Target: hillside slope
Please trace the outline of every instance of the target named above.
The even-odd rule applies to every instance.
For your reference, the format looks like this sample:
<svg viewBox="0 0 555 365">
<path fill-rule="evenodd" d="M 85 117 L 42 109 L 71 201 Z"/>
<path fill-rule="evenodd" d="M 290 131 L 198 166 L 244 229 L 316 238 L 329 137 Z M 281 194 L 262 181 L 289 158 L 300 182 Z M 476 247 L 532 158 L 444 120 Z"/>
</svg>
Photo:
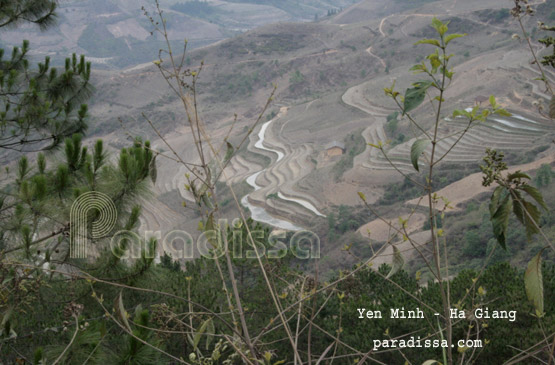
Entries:
<svg viewBox="0 0 555 365">
<path fill-rule="evenodd" d="M 155 58 L 159 49 L 165 46 L 164 40 L 145 15 L 144 11 L 151 15 L 156 13 L 154 1 L 146 0 L 67 0 L 59 2 L 57 25 L 42 33 L 30 25 L 25 25 L 15 30 L 3 30 L 1 43 L 5 46 L 20 46 L 24 39 L 29 39 L 34 53 L 41 58 L 46 55 L 50 56 L 55 63 L 60 63 L 71 53 L 85 54 L 94 64 L 96 68 L 119 69 L 150 61 Z M 160 5 L 164 12 L 169 38 L 175 48 L 181 48 L 183 40 L 187 37 L 190 49 L 209 45 L 266 24 L 283 21 L 295 22 L 312 21 L 316 18 L 325 16 L 329 9 L 340 9 L 353 4 L 353 0 L 267 1 L 213 0 L 207 1 L 173 0 L 160 0 Z"/>
<path fill-rule="evenodd" d="M 431 49 L 413 44 L 417 40 L 431 35 L 429 23 L 433 15 L 449 21 L 452 32 L 467 32 L 468 36 L 451 43 L 456 73 L 452 87 L 447 95 L 448 105 L 445 117 L 455 108 L 473 106 L 477 96 L 495 94 L 499 102 L 522 116 L 506 120 L 493 119 L 471 131 L 446 162 L 476 165 L 486 145 L 519 154 L 548 143 L 554 131 L 552 124 L 539 115 L 534 103 L 547 101 L 535 68 L 530 65 L 530 52 L 510 36 L 519 30 L 502 6 L 508 5 L 503 0 L 465 1 L 451 0 L 425 4 L 419 7 L 367 19 L 350 18 L 349 13 L 378 6 L 379 1 L 367 0 L 328 20 L 314 23 L 283 23 L 268 25 L 211 46 L 188 52 L 189 67 L 196 67 L 204 60 L 199 87 L 200 110 L 209 132 L 216 141 L 224 138 L 235 112 L 240 117 L 230 141 L 237 142 L 255 119 L 275 83 L 277 87 L 275 100 L 269 112 L 276 114 L 280 107 L 287 106 L 288 112 L 275 119 L 266 133 L 268 146 L 281 151 L 286 156 L 276 165 L 276 155 L 255 149 L 257 128 L 253 134 L 248 149 L 232 162 L 232 171 L 242 178 L 249 176 L 263 165 L 269 166 L 256 182 L 265 188 L 248 197 L 252 203 L 268 209 L 273 214 L 309 225 L 321 219 L 295 202 L 269 197 L 273 194 L 302 198 L 324 213 L 332 211 L 334 204 L 358 204 L 357 191 L 364 191 L 371 201 L 379 201 L 387 186 L 402 179 L 379 153 L 363 144 L 396 139 L 389 152 L 400 170 L 409 171 L 408 152 L 413 134 L 407 121 L 401 121 L 394 132 L 386 128 L 386 116 L 396 109 L 381 91 L 395 80 L 398 90 L 404 90 L 415 78 L 407 69 L 426 55 Z M 105 92 L 96 95 L 92 112 L 96 116 L 94 133 L 107 137 L 115 147 L 127 136 L 118 131 L 117 117 L 121 118 L 128 134 L 157 139 L 142 115 L 148 116 L 159 131 L 175 144 L 176 150 L 194 161 L 194 153 L 187 130 L 183 123 L 180 101 L 172 94 L 154 66 L 147 64 L 120 72 L 103 71 L 95 74 L 97 85 Z M 159 184 L 162 194 L 176 194 L 183 181 L 183 171 L 176 171 L 174 162 L 160 160 Z M 344 141 L 348 149 L 343 157 L 326 158 L 325 146 L 333 140 Z M 432 110 L 424 104 L 414 114 L 425 122 Z M 441 133 L 451 133 L 462 127 L 456 120 L 446 123 Z M 241 178 L 233 178 L 235 188 L 239 188 Z M 155 145 L 166 150 L 160 140 Z"/>
</svg>

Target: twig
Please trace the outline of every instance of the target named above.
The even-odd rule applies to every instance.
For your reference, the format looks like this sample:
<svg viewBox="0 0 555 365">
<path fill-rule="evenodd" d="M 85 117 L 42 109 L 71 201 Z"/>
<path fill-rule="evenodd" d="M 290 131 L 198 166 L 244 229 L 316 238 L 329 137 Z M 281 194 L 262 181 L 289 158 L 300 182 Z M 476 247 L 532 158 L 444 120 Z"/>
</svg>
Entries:
<svg viewBox="0 0 555 365">
<path fill-rule="evenodd" d="M 67 346 L 66 346 L 62 352 L 58 357 L 52 364 L 52 365 L 56 365 L 65 355 L 65 354 L 71 346 L 76 338 L 78 331 L 79 333 L 78 316 L 75 314 L 73 314 L 73 315 L 75 322 L 75 330 L 73 335 L 70 341 Z"/>
</svg>

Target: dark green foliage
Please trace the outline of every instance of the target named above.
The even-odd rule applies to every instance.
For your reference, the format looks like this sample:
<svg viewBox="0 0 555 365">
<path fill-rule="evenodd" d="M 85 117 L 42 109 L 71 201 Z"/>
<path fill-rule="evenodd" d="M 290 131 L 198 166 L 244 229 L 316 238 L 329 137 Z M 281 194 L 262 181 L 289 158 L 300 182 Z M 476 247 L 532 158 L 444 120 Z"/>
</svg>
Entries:
<svg viewBox="0 0 555 365">
<path fill-rule="evenodd" d="M 434 311 L 421 305 L 415 298 L 426 298 L 426 303 L 437 311 L 440 307 L 441 299 L 437 283 L 430 282 L 424 287 L 402 270 L 391 278 L 403 291 L 383 278 L 390 268 L 385 265 L 379 268 L 380 274 L 366 268 L 333 289 L 329 289 L 314 298 L 317 309 L 327 300 L 325 305 L 315 318 L 315 324 L 332 334 L 339 328 L 338 315 L 342 313 L 341 328 L 341 339 L 350 346 L 368 349 L 373 348 L 373 340 L 391 338 L 413 332 L 414 337 L 424 338 L 433 331 L 434 322 L 423 319 L 390 319 L 390 308 L 423 309 L 425 318 L 434 319 Z M 469 288 L 470 293 L 464 302 L 453 304 L 468 310 L 478 307 L 494 309 L 517 310 L 516 321 L 480 319 L 478 325 L 483 326 L 481 338 L 488 340 L 477 359 L 478 363 L 495 363 L 499 359 L 509 358 L 515 354 L 511 347 L 530 346 L 542 339 L 542 330 L 536 319 L 529 314 L 532 309 L 526 298 L 522 285 L 522 273 L 506 264 L 498 264 L 487 269 L 473 286 L 473 280 L 477 275 L 476 271 L 465 270 L 450 282 L 453 298 L 462 298 Z M 179 325 L 169 324 L 165 329 L 176 333 L 172 335 L 147 330 L 143 326 L 156 326 L 164 323 L 169 309 L 175 312 L 187 311 L 189 306 L 185 302 L 158 296 L 147 297 L 131 293 L 125 300 L 126 306 L 132 308 L 138 300 L 144 303 L 134 311 L 134 320 L 130 324 L 136 336 L 158 346 L 174 355 L 186 357 L 193 350 L 190 342 L 177 332 L 183 329 Z M 144 281 L 141 285 L 154 286 L 186 298 L 189 292 L 195 302 L 213 309 L 226 306 L 213 261 L 201 259 L 187 265 L 187 272 L 167 270 L 159 267 L 154 270 L 165 279 L 157 285 L 150 281 Z M 84 333 L 91 333 L 89 340 L 82 339 L 79 352 L 85 353 L 105 335 L 103 342 L 113 344 L 111 348 L 102 344 L 97 351 L 99 357 L 113 352 L 124 363 L 133 359 L 134 363 L 154 363 L 165 359 L 109 322 L 95 319 Z M 264 284 L 256 274 L 257 269 L 246 261 L 237 263 L 238 284 L 248 311 L 249 327 L 258 332 L 267 325 L 273 316 L 271 303 L 265 294 Z M 544 330 L 554 331 L 553 319 L 555 284 L 555 267 L 545 263 L 543 270 L 546 296 L 545 300 L 547 317 L 543 320 Z M 283 358 L 290 359 L 292 355 L 284 341 L 276 341 L 285 335 L 281 327 L 261 337 L 267 345 L 260 350 L 276 352 Z M 425 348 L 407 348 L 402 352 L 415 363 L 422 363 L 429 358 L 441 358 L 441 349 Z M 403 363 L 404 359 L 398 351 L 376 353 L 375 359 L 390 364 Z M 312 335 L 311 344 L 313 353 L 321 354 L 330 343 L 326 336 Z M 381 311 L 384 318 L 371 320 L 358 318 L 358 308 Z M 454 326 L 454 338 L 464 338 L 469 321 L 460 321 Z M 215 330 L 218 334 L 231 332 L 223 318 L 213 317 Z M 299 340 L 299 349 L 306 352 L 307 332 L 303 331 Z M 287 276 L 287 268 L 274 267 L 271 274 Z M 209 317 L 205 316 L 195 321 L 197 328 Z M 295 298 L 285 297 L 283 304 L 293 302 Z M 343 348 L 339 348 L 337 355 L 347 354 Z M 306 306 L 306 315 L 310 315 L 310 306 Z M 70 355 L 78 356 L 76 348 Z M 277 288 L 278 294 L 287 288 Z M 303 318 L 301 326 L 308 324 Z M 515 333 L 527 334 L 515 337 Z M 201 341 L 203 352 L 205 344 Z"/>
<path fill-rule="evenodd" d="M 364 270 L 344 281 L 337 288 L 337 293 L 344 293 L 344 299 L 339 299 L 337 295 L 333 295 L 318 319 L 327 331 L 334 332 L 338 327 L 337 314 L 343 312 L 341 324 L 341 339 L 355 348 L 373 349 L 373 339 L 387 339 L 414 332 L 413 336 L 424 338 L 433 331 L 432 327 L 425 329 L 427 325 L 434 326 L 434 312 L 421 304 L 414 298 L 425 298 L 425 302 L 432 308 L 439 310 L 441 306 L 441 299 L 438 284 L 430 281 L 425 288 L 420 286 L 414 278 L 410 277 L 404 271 L 398 272 L 391 279 L 407 291 L 402 291 L 384 279 L 390 268 L 385 265 L 379 268 L 380 275 L 371 270 Z M 478 307 L 494 309 L 517 310 L 516 322 L 498 319 L 480 320 L 480 326 L 487 324 L 480 338 L 489 340 L 477 359 L 477 363 L 497 363 L 499 359 L 510 358 L 514 353 L 510 346 L 516 347 L 534 344 L 542 338 L 542 330 L 536 319 L 530 315 L 532 308 L 525 295 L 522 283 L 522 273 L 507 264 L 499 264 L 488 268 L 473 287 L 472 280 L 477 277 L 477 272 L 470 270 L 464 271 L 451 281 L 451 291 L 453 298 L 462 298 L 468 289 L 473 288 L 464 302 L 452 304 L 468 310 Z M 425 348 L 407 348 L 402 351 L 412 363 L 420 364 L 429 359 L 441 357 L 441 349 Z M 419 306 L 424 312 L 425 319 L 393 319 L 389 318 L 391 308 L 403 308 L 410 311 Z M 405 360 L 399 352 L 391 351 L 377 354 L 375 358 L 387 364 L 402 364 Z M 549 297 L 553 296 L 554 265 L 544 265 L 543 273 L 546 285 L 545 290 Z M 358 319 L 358 308 L 381 311 L 384 316 L 380 319 Z M 461 321 L 454 326 L 454 339 L 464 338 L 469 325 L 469 321 Z M 319 349 L 314 352 L 321 353 L 331 341 L 316 339 L 316 345 Z M 550 334 L 555 328 L 553 313 L 545 311 L 551 313 L 544 323 L 548 324 Z M 479 286 L 484 289 L 485 294 L 478 295 Z M 516 333 L 529 334 L 525 336 L 515 336 Z M 553 308 L 553 301 L 548 305 Z"/>
<path fill-rule="evenodd" d="M 419 106 L 424 100 L 426 93 L 427 89 L 431 87 L 432 83 L 425 81 L 423 82 L 419 82 L 412 84 L 413 87 L 406 90 L 403 108 L 403 115 L 404 115 Z"/>
<path fill-rule="evenodd" d="M 159 363 L 161 353 L 153 348 L 144 344 L 141 340 L 149 343 L 153 346 L 157 347 L 160 345 L 160 341 L 155 338 L 152 331 L 144 327 L 149 327 L 150 318 L 149 311 L 145 309 L 141 309 L 140 305 L 136 307 L 134 322 L 136 325 L 133 331 L 133 336 L 127 335 L 127 346 L 121 353 L 119 361 L 120 364 L 130 364 L 145 365 Z"/>
<path fill-rule="evenodd" d="M 289 81 L 289 87 L 291 91 L 297 90 L 297 89 L 301 88 L 304 81 L 305 81 L 305 77 L 299 70 L 295 70 L 290 76 Z"/>
<path fill-rule="evenodd" d="M 510 165 L 516 165 L 525 164 L 534 161 L 540 153 L 545 151 L 550 147 L 547 145 L 542 145 L 533 148 L 533 149 L 526 151 L 522 153 L 509 152 L 505 153 L 505 161 Z"/>
<path fill-rule="evenodd" d="M 494 182 L 498 185 L 492 194 L 489 206 L 493 232 L 495 237 L 503 248 L 506 249 L 506 237 L 511 211 L 521 224 L 522 223 L 526 230 L 527 238 L 530 241 L 533 235 L 540 232 L 540 226 L 541 208 L 547 210 L 547 206 L 540 191 L 528 183 L 532 178 L 519 170 L 513 173 L 502 174 L 508 168 L 504 160 L 504 154 L 488 148 L 484 159 L 484 165 L 479 166 L 483 173 L 483 180 L 482 185 L 489 186 Z"/>
<path fill-rule="evenodd" d="M 534 181 L 535 185 L 539 188 L 548 186 L 551 182 L 552 181 L 553 173 L 551 166 L 552 165 L 546 164 L 542 164 L 538 170 L 534 179 Z"/>
<path fill-rule="evenodd" d="M 82 145 L 82 137 L 77 134 L 65 140 L 61 163 L 49 166 L 44 157 L 37 159 L 37 166 L 30 166 L 27 158 L 21 158 L 18 165 L 17 178 L 1 192 L 5 202 L 9 202 L 10 206 L 17 209 L 19 218 L 17 221 L 1 219 L 0 224 L 1 237 L 18 242 L 18 234 L 25 225 L 33 226 L 33 232 L 40 232 L 46 228 L 57 232 L 56 236 L 68 232 L 69 211 L 73 201 L 82 193 L 93 190 L 105 193 L 121 208 L 120 218 L 124 219 L 128 215 L 124 212 L 132 200 L 145 190 L 146 183 L 153 171 L 153 157 L 147 141 L 143 145 L 137 140 L 132 148 L 122 150 L 119 157 L 119 168 L 106 163 L 106 155 L 101 141 L 97 141 L 92 152 Z M 131 210 L 130 218 L 132 222 L 131 226 L 135 225 L 137 212 Z M 10 191 L 19 191 L 18 195 L 7 194 Z M 8 214 L 12 209 L 6 209 L 3 214 Z M 9 248 L 16 251 L 17 246 Z M 42 242 L 39 237 L 36 243 Z M 67 247 L 66 240 L 63 246 Z"/>
<path fill-rule="evenodd" d="M 349 206 L 344 205 L 340 205 L 338 209 L 337 222 L 335 222 L 334 229 L 341 234 L 343 234 L 351 230 L 356 230 L 360 226 L 362 222 L 357 217 L 357 216 Z"/>
<path fill-rule="evenodd" d="M 440 217 L 442 216 L 437 216 L 435 221 L 436 223 L 437 228 L 442 228 L 443 226 L 443 219 Z M 426 220 L 423 225 L 422 229 L 424 230 L 428 230 L 431 229 L 430 221 L 428 220 Z"/>
<path fill-rule="evenodd" d="M 510 217 L 508 227 L 505 235 L 506 251 L 501 248 L 493 236 L 488 205 L 489 196 L 482 196 L 479 202 L 469 203 L 466 212 L 445 216 L 445 228 L 449 244 L 449 255 L 451 264 L 451 270 L 465 269 L 470 268 L 479 269 L 486 263 L 486 259 L 495 247 L 490 263 L 503 262 L 508 262 L 518 267 L 522 267 L 533 257 L 533 252 L 544 245 L 543 240 L 539 235 L 534 236 L 531 241 L 528 241 L 525 228 L 514 215 Z M 553 229 L 554 219 L 552 211 L 544 211 L 540 220 L 539 225 L 549 238 L 553 239 Z M 546 204 L 551 207 L 553 203 L 553 185 L 541 189 L 541 193 L 546 197 Z M 551 253 L 547 257 L 553 257 Z"/>
<path fill-rule="evenodd" d="M 173 260 L 171 256 L 170 256 L 166 253 L 165 252 L 163 256 L 161 256 L 161 260 L 160 265 L 165 268 L 172 271 L 178 272 L 180 269 L 180 265 L 178 261 L 177 260 Z"/>
<path fill-rule="evenodd" d="M 537 40 L 541 43 L 547 48 L 552 47 L 552 53 L 543 57 L 541 61 L 542 64 L 545 65 L 555 68 L 555 37 L 553 36 L 545 36 L 544 38 Z M 554 32 L 555 32 L 555 26 L 544 26 L 543 29 L 547 31 Z"/>
<path fill-rule="evenodd" d="M 78 41 L 78 46 L 90 52 L 94 51 L 93 55 L 96 57 L 112 57 L 128 47 L 124 40 L 121 38 L 116 38 L 106 27 L 106 25 L 99 23 L 91 23 L 86 27 Z"/>
<path fill-rule="evenodd" d="M 416 186 L 408 180 L 404 178 L 403 182 L 393 183 L 386 185 L 383 197 L 380 199 L 379 204 L 386 205 L 411 199 L 422 195 L 422 191 Z M 469 164 L 452 164 L 444 163 L 435 175 L 434 184 L 434 189 L 438 190 L 474 172 L 478 171 L 476 167 Z M 425 178 L 421 176 L 410 176 L 420 182 L 425 182 Z"/>
<path fill-rule="evenodd" d="M 390 204 L 400 201 L 402 201 L 416 197 L 421 195 L 421 190 L 412 183 L 409 179 L 405 179 L 400 183 L 387 184 L 383 197 L 380 198 L 379 203 L 383 205 Z"/>
<path fill-rule="evenodd" d="M 21 48 L 15 46 L 10 57 L 6 57 L 4 50 L 0 48 L 0 126 L 3 137 L 0 143 L 0 149 L 9 149 L 19 151 L 29 151 L 54 148 L 67 137 L 86 130 L 87 107 L 83 102 L 90 96 L 92 89 L 89 83 L 90 75 L 90 64 L 81 56 L 79 60 L 75 54 L 66 60 L 64 69 L 60 70 L 50 67 L 50 58 L 46 57 L 43 63 L 38 63 L 38 70 L 31 69 L 28 62 L 29 42 L 25 40 Z"/>
<path fill-rule="evenodd" d="M 332 169 L 332 176 L 334 176 L 335 181 L 339 181 L 342 177 L 344 173 L 353 167 L 354 157 L 358 155 L 364 151 L 366 143 L 362 134 L 362 130 L 349 134 L 344 140 L 347 153 L 342 156 L 340 160 L 336 162 Z"/>
<path fill-rule="evenodd" d="M 396 133 L 398 125 L 398 112 L 395 112 L 387 116 L 386 130 L 388 134 L 392 136 Z"/>
<path fill-rule="evenodd" d="M 36 24 L 43 30 L 55 23 L 55 13 L 57 2 L 52 0 L 19 0 L 15 1 L 9 0 L 0 0 L 0 27 L 14 27 L 24 22 L 28 22 Z"/>
<path fill-rule="evenodd" d="M 467 256 L 474 257 L 484 257 L 486 250 L 486 244 L 482 240 L 480 236 L 475 230 L 470 230 L 465 233 L 465 245 L 463 249 L 463 253 Z"/>
</svg>

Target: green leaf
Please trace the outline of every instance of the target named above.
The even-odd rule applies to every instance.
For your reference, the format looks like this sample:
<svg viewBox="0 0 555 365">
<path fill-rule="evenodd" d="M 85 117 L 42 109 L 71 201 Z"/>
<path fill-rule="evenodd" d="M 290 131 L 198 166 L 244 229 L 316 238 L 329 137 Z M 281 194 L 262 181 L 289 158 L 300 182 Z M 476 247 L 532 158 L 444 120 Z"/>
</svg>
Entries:
<svg viewBox="0 0 555 365">
<path fill-rule="evenodd" d="M 202 189 L 201 187 L 201 192 L 199 193 L 199 197 L 200 199 L 205 205 L 208 209 L 212 209 L 213 207 L 212 200 L 209 198 L 208 193 L 208 187 L 205 185 L 203 185 Z"/>
<path fill-rule="evenodd" d="M 12 323 L 11 318 L 13 314 L 13 307 L 10 306 L 6 311 L 4 314 L 2 321 L 0 325 L 0 336 L 3 337 L 9 338 L 13 338 L 17 337 L 17 335 L 14 330 L 12 326 Z"/>
<path fill-rule="evenodd" d="M 417 64 L 413 66 L 408 70 L 413 71 L 414 71 L 415 74 L 419 73 L 424 72 L 426 71 L 426 67 L 424 63 L 420 63 L 422 64 Z"/>
<path fill-rule="evenodd" d="M 387 274 L 386 278 L 390 278 L 392 276 L 400 270 L 401 270 L 404 265 L 404 260 L 401 254 L 401 253 L 396 246 L 393 246 L 393 251 L 394 251 L 392 263 L 392 267 L 389 273 Z"/>
<path fill-rule="evenodd" d="M 513 212 L 518 220 L 524 225 L 525 225 L 525 220 L 524 216 L 525 214 L 522 205 L 516 202 L 513 205 Z M 522 200 L 519 192 L 516 191 L 514 192 L 520 200 Z"/>
<path fill-rule="evenodd" d="M 432 69 L 432 73 L 436 73 L 438 68 L 441 67 L 441 62 L 438 57 L 429 57 L 430 62 Z"/>
<path fill-rule="evenodd" d="M 506 249 L 506 235 L 509 219 L 510 213 L 512 209 L 512 201 L 508 194 L 503 200 L 492 217 L 491 218 L 492 225 L 493 229 L 493 233 L 498 242 L 505 251 Z"/>
<path fill-rule="evenodd" d="M 452 34 L 448 35 L 445 39 L 445 45 L 447 45 L 450 41 L 454 39 L 463 37 L 467 35 L 466 33 L 464 34 Z"/>
<path fill-rule="evenodd" d="M 366 198 L 364 193 L 360 192 L 358 192 L 358 194 L 361 199 L 361 200 L 366 201 Z"/>
<path fill-rule="evenodd" d="M 441 365 L 441 363 L 435 360 L 427 360 L 421 364 L 424 365 L 434 365 L 438 364 Z"/>
<path fill-rule="evenodd" d="M 231 143 L 226 141 L 227 147 L 226 154 L 224 158 L 224 164 L 228 162 L 231 158 L 232 157 L 234 152 L 234 148 L 232 144 Z"/>
<path fill-rule="evenodd" d="M 212 246 L 213 249 L 218 250 L 216 249 L 221 249 L 221 246 L 219 245 L 218 234 L 213 235 L 213 232 L 217 232 L 218 230 L 214 221 L 213 212 L 212 214 L 211 212 L 206 221 L 204 232 L 209 232 L 208 240 Z"/>
<path fill-rule="evenodd" d="M 533 204 L 524 200 L 521 200 L 523 206 L 525 210 L 524 214 L 525 222 L 525 226 L 528 240 L 531 240 L 532 235 L 540 232 L 539 225 L 541 214 L 538 208 Z"/>
<path fill-rule="evenodd" d="M 542 260 L 541 256 L 544 250 L 543 248 L 528 264 L 527 268 L 524 275 L 524 280 L 526 293 L 528 300 L 532 302 L 537 314 L 541 316 L 543 314 L 544 310 L 543 281 L 541 269 L 542 264 Z"/>
<path fill-rule="evenodd" d="M 489 208 L 491 218 L 494 215 L 498 208 L 500 199 L 502 194 L 505 190 L 506 189 L 502 186 L 498 186 L 494 191 L 491 198 Z"/>
<path fill-rule="evenodd" d="M 490 95 L 489 100 L 490 105 L 494 108 L 496 107 L 496 104 L 497 106 L 496 100 L 494 95 Z"/>
<path fill-rule="evenodd" d="M 441 36 L 443 36 L 448 30 L 448 28 L 446 24 L 444 24 L 440 26 L 438 31 Z"/>
<path fill-rule="evenodd" d="M 452 116 L 455 117 L 462 116 L 466 117 L 471 118 L 471 114 L 465 110 L 457 109 L 456 108 L 453 112 Z"/>
<path fill-rule="evenodd" d="M 523 224 L 526 230 L 527 238 L 529 240 L 531 239 L 533 234 L 539 233 L 539 229 L 537 223 L 539 220 L 540 214 L 538 209 L 532 204 L 528 202 L 523 199 L 519 192 L 515 191 L 514 193 L 518 199 L 518 201 L 513 201 L 513 211 L 518 220 Z"/>
<path fill-rule="evenodd" d="M 193 346 L 195 350 L 198 349 L 198 345 L 200 341 L 201 337 L 206 331 L 209 325 L 209 321 L 210 322 L 213 320 L 210 318 L 202 323 L 201 327 L 199 328 L 198 332 L 195 333 L 193 340 Z"/>
<path fill-rule="evenodd" d="M 428 44 L 433 45 L 439 47 L 440 47 L 440 44 L 438 40 L 434 39 L 421 39 L 415 43 L 415 45 L 424 44 Z"/>
<path fill-rule="evenodd" d="M 441 63 L 439 52 L 437 48 L 434 53 L 429 54 L 426 58 L 427 59 L 430 61 L 430 64 L 432 68 L 431 72 L 434 73 L 436 73 L 438 69 L 438 68 L 442 66 L 442 61 Z"/>
<path fill-rule="evenodd" d="M 519 189 L 524 191 L 530 196 L 542 207 L 546 210 L 548 210 L 547 206 L 540 191 L 536 188 L 530 185 L 526 184 L 521 186 L 520 185 Z"/>
<path fill-rule="evenodd" d="M 508 174 L 507 179 L 510 180 L 519 179 L 524 178 L 530 180 L 531 178 L 529 175 L 519 170 L 511 174 Z"/>
<path fill-rule="evenodd" d="M 122 296 L 122 292 L 121 290 L 116 300 L 116 306 L 115 304 L 116 313 L 122 322 L 123 324 L 129 332 L 132 332 L 128 319 L 128 314 L 124 306 Z"/>
<path fill-rule="evenodd" d="M 432 19 L 431 26 L 439 32 L 440 28 L 443 24 L 440 20 L 435 17 Z"/>
<path fill-rule="evenodd" d="M 411 161 L 414 168 L 418 171 L 419 171 L 419 167 L 418 162 L 420 156 L 431 142 L 430 140 L 426 139 L 419 139 L 421 140 L 416 140 L 411 147 Z"/>
<path fill-rule="evenodd" d="M 214 327 L 214 321 L 210 317 L 208 324 L 206 328 L 206 334 L 210 335 L 214 335 L 216 333 L 216 329 Z M 206 339 L 206 348 L 208 351 L 208 349 L 214 338 L 213 336 L 207 336 Z"/>
<path fill-rule="evenodd" d="M 495 110 L 495 114 L 502 116 L 504 116 L 508 117 L 512 116 L 512 114 L 504 109 L 500 108 Z"/>
<path fill-rule="evenodd" d="M 34 353 L 34 359 L 33 364 L 35 365 L 46 364 L 46 360 L 44 356 L 44 352 L 42 347 L 40 347 L 36 349 Z"/>
<path fill-rule="evenodd" d="M 206 321 L 208 322 L 206 330 L 207 337 L 206 344 L 206 350 L 208 350 L 212 341 L 213 341 L 213 336 L 215 333 L 215 327 L 212 318 Z"/>
<path fill-rule="evenodd" d="M 413 85 L 415 87 L 407 89 L 404 98 L 403 115 L 419 106 L 424 100 L 426 93 L 427 89 L 432 85 L 432 82 L 422 81 L 423 82 L 418 82 Z"/>
</svg>

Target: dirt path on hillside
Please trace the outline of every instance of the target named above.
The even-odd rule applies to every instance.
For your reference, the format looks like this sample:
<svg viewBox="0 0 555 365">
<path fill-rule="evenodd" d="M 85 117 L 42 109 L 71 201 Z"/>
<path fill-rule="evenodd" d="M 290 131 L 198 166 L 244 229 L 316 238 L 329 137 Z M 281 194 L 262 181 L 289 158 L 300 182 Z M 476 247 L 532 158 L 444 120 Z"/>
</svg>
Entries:
<svg viewBox="0 0 555 365">
<path fill-rule="evenodd" d="M 385 242 L 396 232 L 390 227 L 392 226 L 398 229 L 400 226 L 398 218 L 393 219 L 376 219 L 360 227 L 357 231 L 359 233 L 363 236 L 379 242 Z M 420 229 L 427 219 L 426 215 L 421 213 L 415 213 L 413 214 L 406 214 L 402 215 L 402 219 L 407 220 L 407 233 L 412 233 Z"/>
<path fill-rule="evenodd" d="M 387 36 L 383 30 L 383 26 L 384 26 L 386 20 L 389 18 L 398 15 L 396 16 L 401 16 L 405 18 L 405 19 L 412 16 L 421 17 L 433 17 L 437 15 L 431 14 L 422 14 L 416 13 L 414 14 L 408 14 L 404 15 L 396 14 L 392 14 L 383 18 L 380 23 L 379 27 L 379 31 L 383 37 L 386 37 Z"/>
<path fill-rule="evenodd" d="M 395 231 L 392 227 L 399 227 L 398 219 L 376 219 L 362 226 L 356 231 L 364 237 L 379 242 L 393 241 L 393 245 L 388 245 L 373 261 L 373 268 L 377 270 L 381 264 L 386 263 L 390 264 L 392 260 L 394 245 L 402 253 L 406 263 L 417 255 L 416 250 L 409 241 L 404 241 Z M 441 196 L 447 197 L 453 207 L 452 211 L 460 211 L 462 208 L 461 204 L 474 198 L 480 194 L 492 191 L 494 187 L 485 188 L 481 185 L 482 179 L 482 173 L 475 173 L 449 185 L 436 193 Z M 430 231 L 420 231 L 427 219 L 426 215 L 422 213 L 405 213 L 400 216 L 407 221 L 406 229 L 414 243 L 422 250 L 429 243 L 430 237 Z M 507 171 L 512 172 L 518 170 L 529 172 L 538 169 L 543 163 L 553 164 L 555 160 L 555 154 L 551 154 L 536 161 L 530 163 L 512 167 Z M 405 206 L 409 206 L 412 210 L 416 206 L 427 207 L 427 199 L 416 198 L 405 203 Z M 439 205 L 438 209 L 444 208 Z"/>
<path fill-rule="evenodd" d="M 387 66 L 385 61 L 380 57 L 373 53 L 372 52 L 372 46 L 371 46 L 365 50 L 371 56 L 378 59 L 381 63 L 384 68 L 388 67 Z"/>
<path fill-rule="evenodd" d="M 379 31 L 383 37 L 386 37 L 386 35 L 383 30 L 383 27 L 385 22 L 388 18 L 393 16 L 394 15 L 390 15 L 388 16 L 383 18 L 380 23 L 379 27 Z"/>
<path fill-rule="evenodd" d="M 130 68 L 123 70 L 119 75 L 110 77 L 110 80 L 114 80 L 118 78 L 123 78 L 127 76 L 131 73 L 133 77 L 149 74 L 157 70 L 154 69 L 137 74 L 132 74 L 132 72 L 144 69 L 155 65 L 151 62 L 148 62 L 134 66 Z M 257 59 L 251 59 L 225 63 L 217 64 L 204 64 L 202 67 L 204 68 L 217 66 L 218 67 L 229 65 L 236 65 L 254 62 L 263 62 L 274 61 L 276 58 L 259 58 Z M 332 54 L 340 52 L 339 50 L 335 49 L 325 49 L 324 51 L 303 55 L 290 57 L 281 59 L 281 60 L 286 61 L 291 61 L 299 59 L 308 58 Z M 193 69 L 198 68 L 201 66 L 199 65 L 191 67 Z"/>
<path fill-rule="evenodd" d="M 437 194 L 442 197 L 446 197 L 453 208 L 451 211 L 459 211 L 463 208 L 461 204 L 473 199 L 479 195 L 493 190 L 496 186 L 486 187 L 482 187 L 482 173 L 474 173 L 439 190 Z M 516 166 L 509 168 L 508 172 L 514 172 L 518 170 L 525 172 L 530 172 L 536 170 L 543 164 L 552 164 L 555 160 L 555 154 L 551 153 L 550 155 L 530 163 Z M 427 200 L 425 199 L 416 198 L 405 203 L 405 205 L 412 206 L 419 204 L 419 206 L 427 207 Z M 441 202 L 437 207 L 437 209 L 443 209 L 443 203 Z"/>
<path fill-rule="evenodd" d="M 220 67 L 228 65 L 237 65 L 246 63 L 257 62 L 266 62 L 275 60 L 275 58 L 259 58 L 253 59 L 243 60 L 235 62 L 231 62 L 218 64 L 205 64 L 201 67 L 205 68 L 210 67 L 216 67 L 214 66 Z M 282 61 L 291 61 L 299 59 L 309 58 L 326 55 L 336 53 L 341 51 L 334 49 L 327 49 L 320 52 L 286 58 L 280 59 Z M 192 67 L 192 69 L 200 67 L 200 65 Z"/>
<path fill-rule="evenodd" d="M 382 264 L 386 263 L 390 265 L 392 264 L 394 251 L 393 246 L 397 248 L 401 254 L 405 262 L 409 262 L 418 255 L 415 248 L 411 242 L 407 240 L 408 241 L 401 241 L 391 244 L 385 243 L 387 246 L 380 254 L 371 261 L 373 270 L 377 270 Z M 426 247 L 431 241 L 431 232 L 429 230 L 411 234 L 411 239 L 417 248 L 422 252 L 426 252 Z"/>
</svg>

